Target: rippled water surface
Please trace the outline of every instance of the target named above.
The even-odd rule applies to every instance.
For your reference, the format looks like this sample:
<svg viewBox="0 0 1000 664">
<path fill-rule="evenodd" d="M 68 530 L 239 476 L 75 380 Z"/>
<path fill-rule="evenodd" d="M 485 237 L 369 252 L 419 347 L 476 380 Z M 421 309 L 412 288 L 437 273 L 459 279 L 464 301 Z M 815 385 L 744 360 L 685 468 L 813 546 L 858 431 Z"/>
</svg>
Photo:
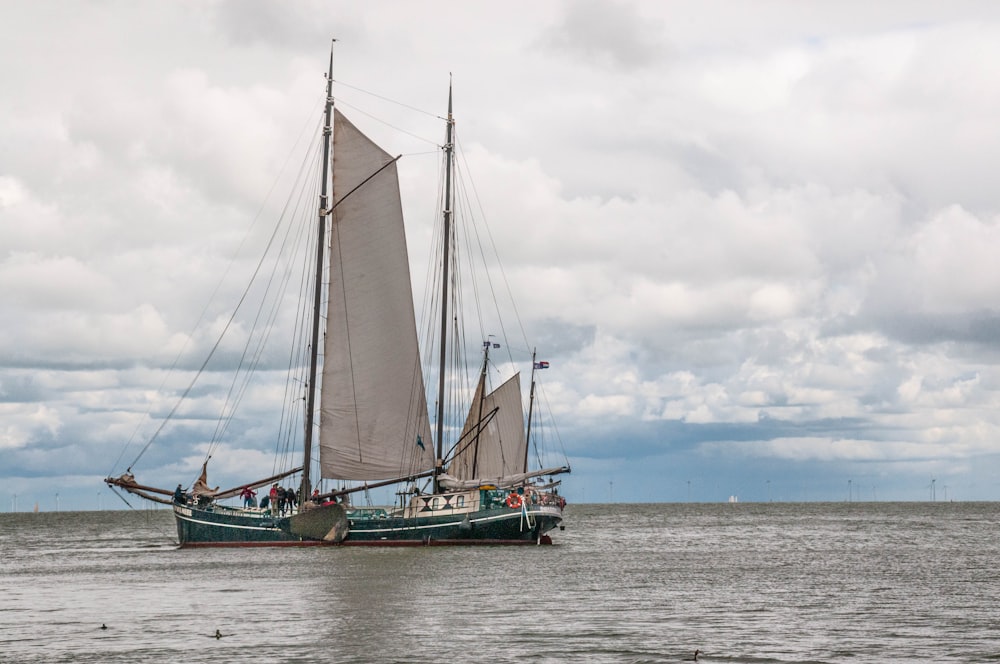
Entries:
<svg viewBox="0 0 1000 664">
<path fill-rule="evenodd" d="M 697 648 L 704 662 L 1000 662 L 1000 505 L 989 503 L 873 503 L 805 504 L 772 503 L 728 505 L 570 505 L 565 532 L 553 532 L 554 547 L 344 548 L 177 550 L 172 515 L 165 511 L 15 514 L 0 514 L 0 662 L 674 662 L 689 659 Z"/>
</svg>

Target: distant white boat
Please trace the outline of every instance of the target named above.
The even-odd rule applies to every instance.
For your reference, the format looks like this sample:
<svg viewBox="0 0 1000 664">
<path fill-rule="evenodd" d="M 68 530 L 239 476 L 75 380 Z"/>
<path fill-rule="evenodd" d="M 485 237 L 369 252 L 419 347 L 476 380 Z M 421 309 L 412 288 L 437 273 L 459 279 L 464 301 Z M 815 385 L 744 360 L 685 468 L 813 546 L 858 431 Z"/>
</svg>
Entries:
<svg viewBox="0 0 1000 664">
<path fill-rule="evenodd" d="M 738 503 L 739 501 L 738 496 L 734 495 L 731 495 L 728 500 L 729 503 Z"/>
</svg>

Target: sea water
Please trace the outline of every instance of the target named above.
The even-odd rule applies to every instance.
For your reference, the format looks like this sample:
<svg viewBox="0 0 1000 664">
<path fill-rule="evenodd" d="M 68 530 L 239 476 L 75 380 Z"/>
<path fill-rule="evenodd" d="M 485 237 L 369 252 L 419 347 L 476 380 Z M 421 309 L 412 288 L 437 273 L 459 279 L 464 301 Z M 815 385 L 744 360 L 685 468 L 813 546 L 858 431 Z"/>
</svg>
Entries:
<svg viewBox="0 0 1000 664">
<path fill-rule="evenodd" d="M 391 548 L 334 547 L 178 550 L 172 516 L 168 511 L 24 513 L 0 515 L 0 662 L 675 662 L 691 658 L 697 648 L 704 662 L 983 662 L 1000 660 L 1000 505 L 991 503 L 871 503 L 651 504 L 570 505 L 566 511 L 566 530 L 553 532 L 554 546 Z"/>
</svg>

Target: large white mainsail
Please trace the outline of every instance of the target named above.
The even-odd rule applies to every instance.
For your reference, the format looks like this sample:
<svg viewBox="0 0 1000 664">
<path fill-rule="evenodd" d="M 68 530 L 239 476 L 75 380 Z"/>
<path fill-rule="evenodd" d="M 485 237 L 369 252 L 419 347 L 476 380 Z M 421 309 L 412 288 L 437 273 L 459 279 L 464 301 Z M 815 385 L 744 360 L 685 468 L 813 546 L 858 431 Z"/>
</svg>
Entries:
<svg viewBox="0 0 1000 664">
<path fill-rule="evenodd" d="M 495 390 L 483 397 L 483 380 L 479 385 L 464 427 L 459 448 L 448 467 L 448 475 L 460 480 L 494 480 L 525 472 L 526 442 L 523 414 L 521 403 L 520 374 L 515 374 Z M 477 441 L 476 429 L 481 427 Z M 479 424 L 481 417 L 486 426 Z"/>
<path fill-rule="evenodd" d="M 335 109 L 333 176 L 334 204 L 332 215 L 329 298 L 321 395 L 320 453 L 322 477 L 334 479 L 363 480 L 389 479 L 433 468 L 434 458 L 419 353 L 397 172 L 391 156 L 375 144 Z"/>
</svg>

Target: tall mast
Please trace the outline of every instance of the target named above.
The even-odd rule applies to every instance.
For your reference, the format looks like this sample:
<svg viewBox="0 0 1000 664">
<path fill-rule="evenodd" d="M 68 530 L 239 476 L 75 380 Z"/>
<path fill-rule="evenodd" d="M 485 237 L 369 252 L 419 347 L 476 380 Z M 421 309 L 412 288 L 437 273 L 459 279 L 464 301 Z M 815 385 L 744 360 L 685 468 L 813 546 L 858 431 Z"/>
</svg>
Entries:
<svg viewBox="0 0 1000 664">
<path fill-rule="evenodd" d="M 523 462 L 523 466 L 521 472 L 527 472 L 528 466 L 528 458 L 531 440 L 531 429 L 536 382 L 535 381 L 535 375 L 537 364 L 536 362 L 537 350 L 533 348 L 532 359 L 532 368 L 529 399 L 529 408 L 527 422 L 527 427 L 525 445 L 525 454 Z"/>
<path fill-rule="evenodd" d="M 443 230 L 444 236 L 442 278 L 442 306 L 438 401 L 436 435 L 437 440 L 433 487 L 434 494 L 440 491 L 438 478 L 443 471 L 443 435 L 445 400 L 444 394 L 447 351 L 447 336 L 449 315 L 448 292 L 452 207 L 452 174 L 454 155 L 453 135 L 454 123 L 452 111 L 452 85 L 449 81 L 448 112 L 446 125 L 445 158 L 446 165 L 445 180 L 445 192 L 443 216 Z"/>
<path fill-rule="evenodd" d="M 489 351 L 492 343 L 488 340 L 484 342 L 484 355 L 479 384 L 479 388 L 476 392 L 479 394 L 476 432 L 474 441 L 472 470 L 471 471 L 472 477 L 477 477 L 478 469 L 478 453 L 480 440 L 483 429 L 482 421 L 483 419 L 483 406 L 486 386 L 485 382 L 488 365 Z"/>
<path fill-rule="evenodd" d="M 310 472 L 317 390 L 316 391 L 322 296 L 322 289 L 327 217 L 329 213 L 328 188 L 330 151 L 332 130 L 331 125 L 333 103 L 332 88 L 333 48 L 331 44 L 326 90 L 325 120 L 323 131 L 323 155 L 317 229 L 318 233 L 314 293 L 310 358 L 310 367 L 307 391 L 307 402 L 305 420 L 304 453 L 302 482 L 299 498 L 300 503 L 309 497 L 311 490 Z"/>
</svg>

